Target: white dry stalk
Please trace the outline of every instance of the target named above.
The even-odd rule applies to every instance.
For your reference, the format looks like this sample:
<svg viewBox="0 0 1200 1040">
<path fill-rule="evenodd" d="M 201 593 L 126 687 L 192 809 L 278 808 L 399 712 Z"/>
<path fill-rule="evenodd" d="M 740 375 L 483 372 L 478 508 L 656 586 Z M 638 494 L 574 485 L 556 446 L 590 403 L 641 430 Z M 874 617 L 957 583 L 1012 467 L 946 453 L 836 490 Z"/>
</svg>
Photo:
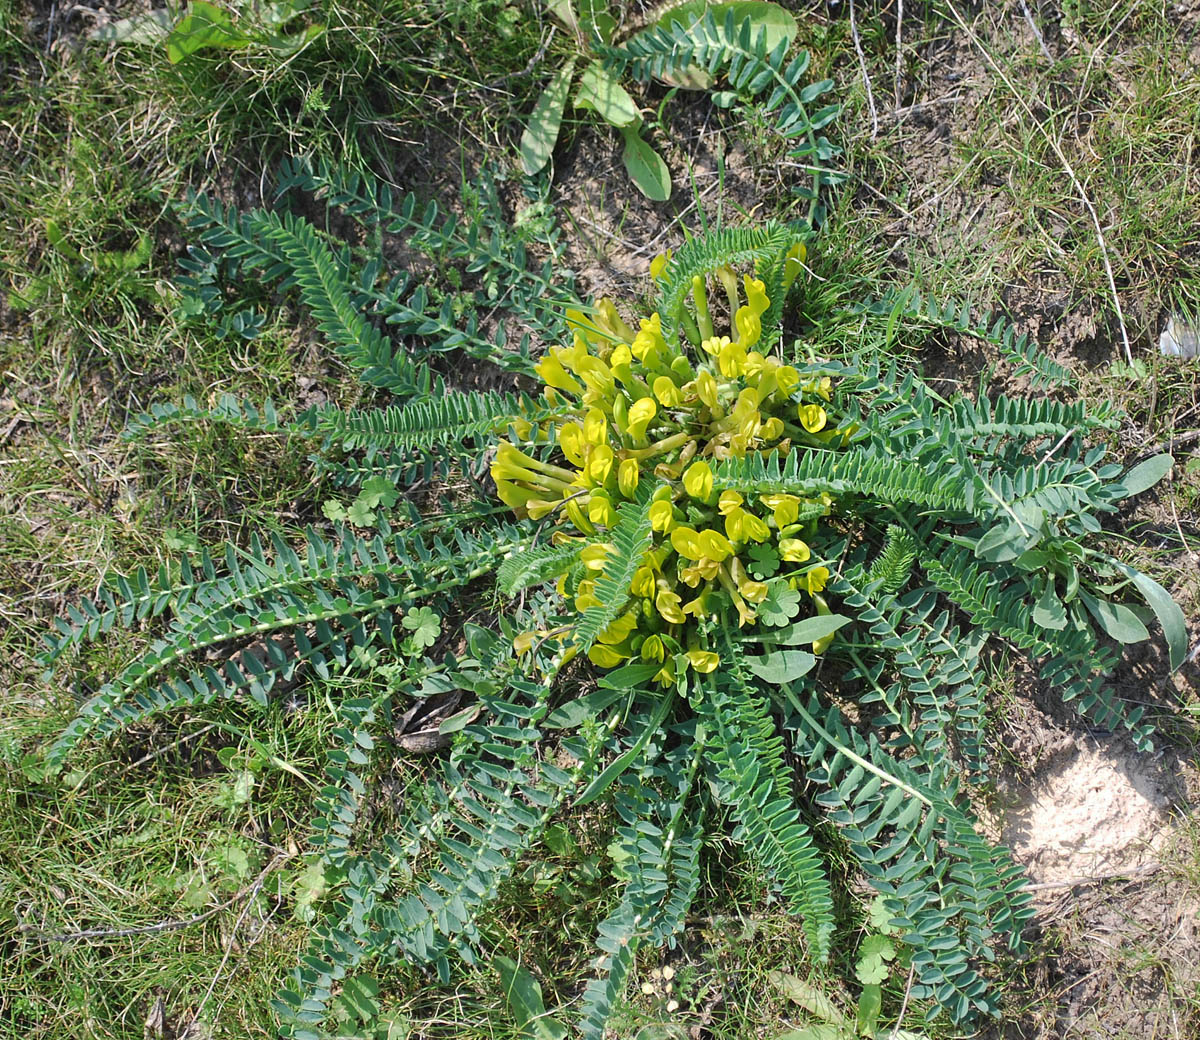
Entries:
<svg viewBox="0 0 1200 1040">
<path fill-rule="evenodd" d="M 1050 146 L 1070 179 L 1092 220 L 1117 317 L 1127 364 L 1133 365 L 1132 352 L 1106 241 L 1096 210 L 1079 179 L 1057 140 L 1034 114 L 1029 104 L 952 2 L 947 0 L 947 7 L 954 19 L 967 35 L 1012 94 L 1020 106 Z"/>
<path fill-rule="evenodd" d="M 854 0 L 849 0 L 848 6 L 850 29 L 854 45 L 861 69 L 865 89 L 868 108 L 872 123 L 872 140 L 878 136 L 879 122 L 866 61 L 857 27 L 854 4 Z"/>
</svg>

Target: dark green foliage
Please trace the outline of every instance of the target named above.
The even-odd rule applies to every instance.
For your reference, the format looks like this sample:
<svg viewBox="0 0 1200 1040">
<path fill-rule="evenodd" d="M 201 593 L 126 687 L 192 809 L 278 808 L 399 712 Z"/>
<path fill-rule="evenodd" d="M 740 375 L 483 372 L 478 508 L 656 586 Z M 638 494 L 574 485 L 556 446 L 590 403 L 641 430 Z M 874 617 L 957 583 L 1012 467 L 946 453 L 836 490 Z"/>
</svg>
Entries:
<svg viewBox="0 0 1200 1040">
<path fill-rule="evenodd" d="M 811 200 L 810 221 L 819 224 L 823 211 L 818 199 L 821 187 L 839 180 L 829 165 L 839 150 L 819 132 L 836 118 L 841 106 L 832 102 L 810 113 L 810 107 L 834 86 L 831 79 L 800 85 L 810 63 L 807 51 L 788 61 L 789 41 L 782 39 L 773 50 L 768 50 L 766 31 L 756 33 L 752 19 L 738 21 L 736 11 L 731 7 L 719 23 L 710 11 L 688 28 L 677 20 L 641 33 L 619 47 L 595 48 L 611 69 L 627 70 L 638 80 L 683 74 L 690 67 L 700 67 L 713 76 L 724 76 L 737 93 L 749 98 L 765 95 L 765 111 L 774 115 L 776 132 L 791 143 L 787 155 L 811 174 L 811 187 L 800 193 Z"/>
</svg>

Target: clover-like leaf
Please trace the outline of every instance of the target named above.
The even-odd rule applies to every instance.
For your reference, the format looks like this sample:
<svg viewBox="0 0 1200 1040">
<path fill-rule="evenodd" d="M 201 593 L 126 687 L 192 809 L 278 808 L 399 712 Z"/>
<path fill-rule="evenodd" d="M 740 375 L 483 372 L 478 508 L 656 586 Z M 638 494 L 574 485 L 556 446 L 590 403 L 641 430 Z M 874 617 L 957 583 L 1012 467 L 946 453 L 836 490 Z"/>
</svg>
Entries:
<svg viewBox="0 0 1200 1040">
<path fill-rule="evenodd" d="M 856 967 L 856 976 L 863 985 L 878 985 L 885 981 L 888 975 L 888 962 L 894 959 L 896 955 L 895 947 L 889 938 L 882 935 L 869 935 L 864 940 L 859 951 L 859 957 Z"/>
<path fill-rule="evenodd" d="M 774 576 L 778 571 L 780 564 L 780 558 L 776 549 L 768 543 L 753 544 L 748 551 L 751 572 L 756 579 L 763 580 Z"/>
<path fill-rule="evenodd" d="M 757 606 L 758 617 L 764 624 L 775 627 L 780 627 L 786 624 L 800 613 L 801 595 L 781 579 L 774 579 L 768 583 L 768 592 L 766 598 Z"/>
<path fill-rule="evenodd" d="M 410 639 L 414 648 L 419 651 L 432 646 L 440 634 L 441 619 L 428 605 L 409 609 L 402 621 L 403 627 L 411 632 Z"/>
</svg>

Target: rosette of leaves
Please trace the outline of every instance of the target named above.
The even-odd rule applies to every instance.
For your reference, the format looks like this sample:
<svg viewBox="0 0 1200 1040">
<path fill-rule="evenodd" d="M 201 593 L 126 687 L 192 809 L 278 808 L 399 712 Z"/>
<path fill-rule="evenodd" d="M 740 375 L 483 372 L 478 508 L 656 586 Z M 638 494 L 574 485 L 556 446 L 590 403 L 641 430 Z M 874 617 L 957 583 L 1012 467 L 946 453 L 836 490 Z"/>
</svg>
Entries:
<svg viewBox="0 0 1200 1040">
<path fill-rule="evenodd" d="M 671 195 L 671 175 L 664 160 L 642 135 L 644 122 L 639 105 L 620 82 L 620 64 L 603 60 L 622 28 L 605 0 L 545 0 L 546 10 L 577 48 L 552 74 L 535 105 L 520 141 L 521 164 L 526 174 L 536 174 L 546 166 L 557 142 L 568 100 L 575 111 L 590 112 L 623 134 L 623 164 L 636 188 L 654 201 L 664 201 Z M 720 3 L 693 0 L 672 6 L 633 38 L 643 46 L 655 47 L 660 37 L 654 30 L 680 34 L 705 50 L 704 61 L 673 61 L 656 72 L 658 80 L 675 88 L 708 89 L 714 85 L 716 70 L 738 57 L 738 40 L 749 47 L 751 56 L 782 68 L 782 58 L 798 32 L 794 17 L 777 4 L 763 0 L 742 0 Z M 704 35 L 706 24 L 725 27 L 728 41 L 723 44 Z M 728 107 L 736 96 L 732 91 L 715 92 L 714 99 Z M 669 59 L 674 47 L 667 46 L 663 57 Z M 748 94 L 763 89 L 759 83 Z"/>
<path fill-rule="evenodd" d="M 78 747 L 163 712 L 275 711 L 284 685 L 370 680 L 329 700 L 337 720 L 315 809 L 311 853 L 325 880 L 306 952 L 275 1002 L 286 1034 L 319 1040 L 338 1006 L 365 1023 L 380 1010 L 375 969 L 401 961 L 449 982 L 460 964 L 480 962 L 498 942 L 482 913 L 564 816 L 603 799 L 614 830 L 605 863 L 611 877 L 589 980 L 563 980 L 549 996 L 575 1008 L 542 1014 L 543 993 L 497 961 L 526 1021 L 562 1036 L 570 1014 L 587 1040 L 600 1040 L 642 951 L 678 941 L 700 886 L 706 832 L 729 828 L 799 918 L 812 960 L 829 958 L 838 922 L 816 821 L 825 820 L 878 896 L 877 928 L 909 952 L 913 999 L 960 1022 L 997 1008 L 983 965 L 1001 941 L 1018 950 L 1030 907 L 1012 859 L 980 837 L 963 785 L 986 766 L 987 654 L 1016 647 L 1095 724 L 1151 735 L 1103 681 L 1118 642 L 1145 637 L 1147 619 L 1162 624 L 1172 668 L 1187 654 L 1182 614 L 1158 583 L 1104 550 L 1102 519 L 1167 472 L 1165 456 L 1128 467 L 1106 462 L 1090 435 L 1115 423 L 1111 413 L 1044 399 L 941 397 L 915 373 L 864 355 L 825 359 L 812 327 L 804 344 L 785 338 L 783 319 L 804 330 L 805 232 L 788 225 L 710 230 L 655 263 L 651 315 L 601 301 L 554 325 L 544 301 L 571 298 L 552 272 L 529 271 L 523 243 L 446 224 L 362 178 L 292 169 L 290 186 L 319 191 L 356 219 L 403 234 L 471 273 L 495 272 L 509 313 L 536 319 L 553 348 L 539 358 L 462 333 L 374 257 L 360 270 L 301 219 L 195 203 L 190 226 L 207 251 L 192 273 L 216 317 L 225 279 L 279 280 L 298 293 L 345 362 L 397 404 L 359 411 L 320 406 L 287 418 L 272 406 L 155 407 L 134 432 L 182 421 L 221 421 L 302 439 L 344 487 L 386 477 L 398 490 L 451 473 L 474 496 L 425 517 L 399 498 L 368 533 L 334 524 L 294 540 L 281 535 L 104 581 L 99 595 L 72 608 L 47 646 L 47 667 L 117 626 L 151 628 L 150 646 L 93 692 L 46 757 L 53 771 Z M 453 691 L 469 702 L 440 726 L 450 753 L 409 790 L 402 817 L 375 835 L 361 812 L 393 757 L 385 742 L 398 707 Z M 437 364 L 455 345 L 541 392 L 464 392 L 447 385 Z M 462 599 L 495 585 L 511 600 L 492 630 L 462 622 Z M 1021 366 L 1035 361 L 993 325 L 981 329 Z M 472 477 L 473 461 L 495 451 L 496 486 Z M 888 326 L 904 318 L 865 308 L 859 320 Z"/>
</svg>

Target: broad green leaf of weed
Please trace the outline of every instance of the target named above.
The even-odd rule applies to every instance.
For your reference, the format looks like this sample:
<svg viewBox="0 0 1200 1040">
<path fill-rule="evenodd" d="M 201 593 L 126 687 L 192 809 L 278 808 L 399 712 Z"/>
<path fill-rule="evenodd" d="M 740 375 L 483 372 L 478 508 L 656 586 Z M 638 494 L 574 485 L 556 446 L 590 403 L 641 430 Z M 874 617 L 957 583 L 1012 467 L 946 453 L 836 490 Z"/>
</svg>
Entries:
<svg viewBox="0 0 1200 1040">
<path fill-rule="evenodd" d="M 666 201 L 670 197 L 672 185 L 669 171 L 663 159 L 640 135 L 636 126 L 621 128 L 624 141 L 623 161 L 626 169 L 635 185 L 642 194 L 654 201 Z"/>
<path fill-rule="evenodd" d="M 539 98 L 520 142 L 519 148 L 523 170 L 528 175 L 536 174 L 545 167 L 549 160 L 558 137 L 565 105 L 574 69 L 574 59 L 570 59 L 564 66 L 557 71 Z"/>
<path fill-rule="evenodd" d="M 639 118 L 637 106 L 633 99 L 610 72 L 606 70 L 600 62 L 596 60 L 581 75 L 574 102 L 576 108 L 594 111 L 602 118 L 615 127 L 622 128 L 633 125 Z"/>
</svg>

